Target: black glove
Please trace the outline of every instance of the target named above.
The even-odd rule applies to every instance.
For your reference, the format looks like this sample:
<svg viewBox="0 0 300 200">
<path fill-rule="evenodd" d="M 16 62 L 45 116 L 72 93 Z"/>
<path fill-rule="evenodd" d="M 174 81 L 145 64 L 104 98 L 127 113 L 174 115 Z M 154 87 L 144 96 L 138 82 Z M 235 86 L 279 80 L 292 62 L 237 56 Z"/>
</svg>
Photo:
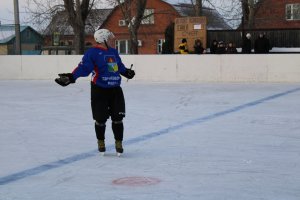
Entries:
<svg viewBox="0 0 300 200">
<path fill-rule="evenodd" d="M 75 80 L 72 73 L 64 73 L 62 74 L 58 74 L 59 78 L 57 78 L 56 77 L 55 82 L 58 84 L 64 87 L 70 84 L 71 83 L 75 83 Z"/>
<path fill-rule="evenodd" d="M 126 68 L 126 71 L 120 74 L 123 76 L 129 79 L 132 79 L 135 75 L 135 71 L 131 69 Z"/>
</svg>

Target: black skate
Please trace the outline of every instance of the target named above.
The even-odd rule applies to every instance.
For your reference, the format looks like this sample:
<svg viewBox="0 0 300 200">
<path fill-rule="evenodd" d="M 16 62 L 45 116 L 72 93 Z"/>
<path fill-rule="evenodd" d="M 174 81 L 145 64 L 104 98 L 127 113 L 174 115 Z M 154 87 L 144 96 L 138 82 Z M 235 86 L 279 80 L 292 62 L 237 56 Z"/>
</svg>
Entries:
<svg viewBox="0 0 300 200">
<path fill-rule="evenodd" d="M 122 141 L 118 140 L 115 141 L 115 146 L 117 154 L 117 156 L 122 156 L 120 155 L 124 152 L 123 151 Z"/>
<path fill-rule="evenodd" d="M 98 149 L 101 154 L 104 155 L 105 151 L 106 151 L 105 142 L 104 140 L 98 140 Z"/>
</svg>

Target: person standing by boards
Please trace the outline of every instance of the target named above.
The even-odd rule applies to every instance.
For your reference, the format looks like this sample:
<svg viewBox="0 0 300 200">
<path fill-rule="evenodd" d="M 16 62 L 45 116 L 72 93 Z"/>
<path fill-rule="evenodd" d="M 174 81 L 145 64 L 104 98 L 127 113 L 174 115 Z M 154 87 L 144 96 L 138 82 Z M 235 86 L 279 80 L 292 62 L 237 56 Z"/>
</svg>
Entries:
<svg viewBox="0 0 300 200">
<path fill-rule="evenodd" d="M 115 140 L 115 147 L 118 157 L 124 152 L 122 143 L 124 130 L 123 121 L 122 121 L 125 116 L 125 101 L 121 85 L 121 75 L 131 80 L 135 75 L 135 71 L 130 68 L 126 68 L 121 59 L 117 50 L 108 45 L 114 37 L 113 33 L 106 29 L 100 29 L 94 32 L 94 38 L 97 44 L 97 45 L 89 49 L 84 55 L 81 61 L 72 73 L 66 73 L 58 74 L 59 78 L 55 78 L 55 82 L 64 87 L 72 83 L 75 83 L 79 77 L 85 77 L 92 73 L 91 82 L 91 105 L 93 118 L 95 121 L 95 129 L 98 145 L 99 152 L 103 155 L 106 150 L 105 143 L 105 135 L 106 123 L 110 116 L 112 123 L 112 129 Z"/>
</svg>

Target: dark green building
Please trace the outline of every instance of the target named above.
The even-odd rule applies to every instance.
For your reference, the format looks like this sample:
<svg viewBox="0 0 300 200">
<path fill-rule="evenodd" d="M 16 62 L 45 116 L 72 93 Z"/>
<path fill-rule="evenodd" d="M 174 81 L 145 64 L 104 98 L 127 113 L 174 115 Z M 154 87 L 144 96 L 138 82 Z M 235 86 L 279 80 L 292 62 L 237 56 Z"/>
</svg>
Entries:
<svg viewBox="0 0 300 200">
<path fill-rule="evenodd" d="M 21 51 L 22 55 L 37 55 L 41 54 L 41 47 L 43 43 L 43 36 L 29 26 L 21 26 L 20 28 L 21 42 Z M 15 33 L 15 25 L 0 25 L 0 55 L 15 55 L 16 38 Z"/>
</svg>

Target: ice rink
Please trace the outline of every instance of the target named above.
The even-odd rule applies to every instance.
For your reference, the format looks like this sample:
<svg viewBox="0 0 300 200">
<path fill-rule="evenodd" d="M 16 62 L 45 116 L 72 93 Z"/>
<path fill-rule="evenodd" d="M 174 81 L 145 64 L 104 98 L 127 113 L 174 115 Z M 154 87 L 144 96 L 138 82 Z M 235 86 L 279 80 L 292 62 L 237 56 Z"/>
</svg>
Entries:
<svg viewBox="0 0 300 200">
<path fill-rule="evenodd" d="M 96 140 L 90 106 L 90 85 L 88 81 L 82 81 L 64 88 L 57 85 L 52 81 L 2 81 L 0 87 L 0 200 L 200 200 L 300 200 L 300 84 L 207 83 L 156 83 L 123 81 L 123 88 L 126 100 L 126 106 L 124 153 L 120 158 L 115 156 L 114 144 L 110 119 L 107 124 L 106 141 L 108 151 L 104 157 L 98 154 Z"/>
</svg>

